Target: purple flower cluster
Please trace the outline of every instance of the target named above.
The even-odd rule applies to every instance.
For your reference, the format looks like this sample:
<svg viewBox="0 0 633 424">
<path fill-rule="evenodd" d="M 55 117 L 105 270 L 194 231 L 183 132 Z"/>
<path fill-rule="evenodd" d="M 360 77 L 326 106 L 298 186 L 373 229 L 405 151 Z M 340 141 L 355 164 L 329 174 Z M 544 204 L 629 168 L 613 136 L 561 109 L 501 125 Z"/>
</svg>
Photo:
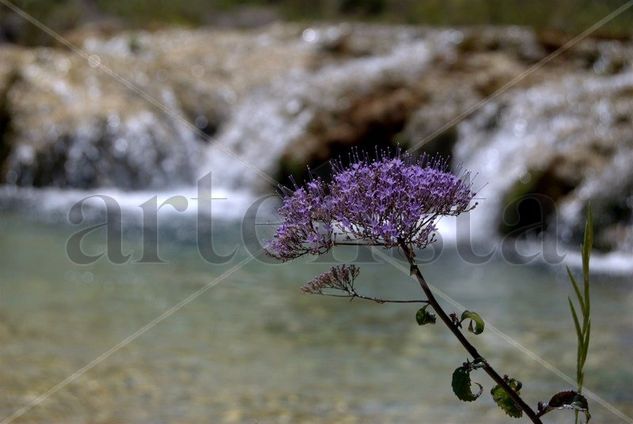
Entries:
<svg viewBox="0 0 633 424">
<path fill-rule="evenodd" d="M 267 250 L 270 255 L 282 260 L 291 260 L 306 254 L 319 254 L 326 253 L 333 245 L 333 237 L 332 218 L 329 205 L 330 196 L 326 193 L 324 184 L 319 180 L 313 180 L 304 187 L 297 188 L 293 193 L 285 197 L 282 205 L 278 212 L 283 221 L 282 225 L 278 228 L 273 239 L 268 243 Z"/>
<path fill-rule="evenodd" d="M 355 296 L 354 281 L 360 273 L 359 268 L 353 265 L 342 265 L 333 267 L 328 271 L 319 275 L 302 287 L 302 292 L 310 294 L 328 294 L 324 292 L 328 290 L 328 289 L 342 292 L 346 295 L 351 296 Z"/>
<path fill-rule="evenodd" d="M 327 184 L 317 178 L 284 197 L 279 213 L 283 221 L 268 246 L 269 253 L 282 260 L 290 260 L 306 254 L 323 254 L 337 244 L 350 242 L 388 247 L 396 247 L 402 243 L 421 248 L 434 241 L 437 220 L 443 216 L 454 216 L 470 210 L 475 206 L 472 202 L 474 195 L 465 173 L 461 178 L 450 172 L 445 162 L 431 159 L 425 156 L 416 159 L 406 154 L 400 154 L 395 157 L 383 156 L 373 160 L 359 159 L 346 168 L 339 163 L 334 163 L 332 181 Z"/>
</svg>

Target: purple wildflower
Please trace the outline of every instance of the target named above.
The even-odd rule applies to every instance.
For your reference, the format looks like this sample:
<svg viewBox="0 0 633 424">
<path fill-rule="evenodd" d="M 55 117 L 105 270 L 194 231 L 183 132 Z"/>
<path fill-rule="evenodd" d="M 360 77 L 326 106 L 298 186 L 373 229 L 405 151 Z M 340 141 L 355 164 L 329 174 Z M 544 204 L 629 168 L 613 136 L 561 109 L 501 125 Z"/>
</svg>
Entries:
<svg viewBox="0 0 633 424">
<path fill-rule="evenodd" d="M 443 216 L 456 216 L 473 208 L 472 200 L 475 194 L 468 182 L 449 171 L 445 162 L 431 159 L 425 156 L 415 159 L 409 155 L 403 154 L 392 158 L 383 156 L 373 160 L 359 159 L 347 167 L 335 162 L 331 181 L 328 185 L 320 180 L 314 180 L 285 198 L 279 212 L 284 222 L 278 229 L 268 247 L 269 252 L 278 259 L 289 260 L 307 254 L 322 254 L 338 243 L 353 242 L 396 248 L 401 242 L 421 249 L 434 241 L 437 220 Z"/>
<path fill-rule="evenodd" d="M 267 246 L 268 253 L 282 260 L 291 260 L 306 254 L 321 254 L 326 252 L 333 246 L 331 219 L 331 214 L 329 210 L 329 197 L 326 193 L 324 185 L 321 180 L 315 179 L 303 187 L 299 187 L 291 194 L 284 198 L 283 204 L 278 212 L 284 222 L 277 230 L 274 237 Z"/>
<path fill-rule="evenodd" d="M 319 275 L 302 287 L 302 292 L 310 294 L 328 294 L 324 292 L 330 290 L 340 291 L 344 293 L 344 295 L 353 296 L 355 295 L 354 282 L 360 272 L 359 268 L 353 265 L 343 265 L 333 267 L 328 271 Z"/>
</svg>

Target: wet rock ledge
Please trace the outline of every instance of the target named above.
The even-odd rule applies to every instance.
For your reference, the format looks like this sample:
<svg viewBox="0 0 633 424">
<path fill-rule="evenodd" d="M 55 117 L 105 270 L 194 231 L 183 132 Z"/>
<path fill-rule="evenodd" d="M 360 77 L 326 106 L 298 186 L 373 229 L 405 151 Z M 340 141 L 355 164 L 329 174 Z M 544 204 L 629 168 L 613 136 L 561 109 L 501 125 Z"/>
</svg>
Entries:
<svg viewBox="0 0 633 424">
<path fill-rule="evenodd" d="M 221 187 L 259 192 L 270 190 L 270 184 L 244 166 L 247 162 L 280 179 L 291 172 L 301 177 L 307 163 L 313 167 L 353 146 L 416 145 L 520 75 L 568 40 L 560 34 L 538 34 L 524 28 L 435 28 L 367 25 L 322 25 L 308 26 L 277 24 L 260 30 L 169 30 L 115 34 L 75 33 L 70 39 L 87 53 L 85 58 L 61 48 L 21 48 L 8 45 L 0 46 L 0 181 L 7 186 L 87 189 L 114 187 L 126 190 L 157 189 L 193 184 L 198 176 L 213 169 Z M 558 220 L 560 236 L 572 242 L 579 234 L 583 207 L 591 200 L 599 218 L 598 242 L 602 248 L 632 251 L 633 141 L 633 43 L 628 39 L 613 40 L 587 39 L 516 83 L 427 141 L 423 150 L 452 155 L 455 161 L 477 172 L 484 187 L 479 231 L 509 234 L 537 222 Z M 543 209 L 523 200 L 527 194 L 547 196 L 552 205 Z"/>
</svg>

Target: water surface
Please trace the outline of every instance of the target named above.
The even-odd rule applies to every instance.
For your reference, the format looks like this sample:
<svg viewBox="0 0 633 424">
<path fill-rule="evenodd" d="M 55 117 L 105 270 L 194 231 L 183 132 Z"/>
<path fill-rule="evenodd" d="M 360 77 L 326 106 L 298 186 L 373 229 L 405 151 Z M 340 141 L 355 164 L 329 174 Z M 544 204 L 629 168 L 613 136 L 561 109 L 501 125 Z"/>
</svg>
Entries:
<svg viewBox="0 0 633 424">
<path fill-rule="evenodd" d="M 510 421 L 492 403 L 487 392 L 476 404 L 459 403 L 450 390 L 450 375 L 467 357 L 442 325 L 420 328 L 414 321 L 415 305 L 384 305 L 304 295 L 298 290 L 302 282 L 328 267 L 326 263 L 298 263 L 273 265 L 253 261 L 132 341 L 14 422 L 169 423 L 300 423 L 504 423 Z M 161 245 L 164 264 L 112 264 L 104 258 L 91 265 L 74 265 L 65 254 L 65 240 L 75 228 L 40 224 L 6 213 L 0 220 L 0 350 L 0 414 L 4 417 L 69 376 L 246 257 L 242 251 L 229 263 L 215 266 L 202 260 L 192 242 L 164 233 Z M 498 260 L 484 265 L 467 265 L 448 249 L 437 262 L 423 268 L 427 278 L 457 301 L 480 313 L 500 330 L 570 376 L 575 374 L 575 338 L 566 303 L 570 288 L 560 268 L 510 265 Z M 593 343 L 587 366 L 586 386 L 626 414 L 633 415 L 633 397 L 630 388 L 633 377 L 633 289 L 630 278 L 596 278 L 593 287 Z M 533 404 L 570 385 L 491 332 L 471 337 L 498 369 L 522 380 L 527 400 Z M 362 264 L 359 286 L 369 293 L 399 298 L 421 296 L 406 275 L 386 264 Z M 227 253 L 236 241 L 237 225 L 226 224 L 218 228 L 221 253 Z M 594 423 L 624 422 L 592 400 Z M 138 247 L 139 231 L 128 232 L 125 249 Z M 103 242 L 98 235 L 87 240 L 86 249 L 97 252 Z M 555 413 L 546 422 L 573 422 L 568 414 Z M 476 375 L 488 392 L 492 385 L 484 375 Z"/>
</svg>

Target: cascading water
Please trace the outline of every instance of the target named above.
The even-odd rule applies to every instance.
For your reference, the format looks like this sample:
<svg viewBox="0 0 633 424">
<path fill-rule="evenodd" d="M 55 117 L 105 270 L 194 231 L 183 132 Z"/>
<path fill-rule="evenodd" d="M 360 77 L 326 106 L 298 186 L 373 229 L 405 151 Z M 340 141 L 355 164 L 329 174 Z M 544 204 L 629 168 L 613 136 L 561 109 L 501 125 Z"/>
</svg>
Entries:
<svg viewBox="0 0 633 424">
<path fill-rule="evenodd" d="M 260 192 L 270 188 L 270 182 L 264 180 L 252 169 L 251 165 L 270 175 L 278 175 L 279 160 L 285 151 L 294 148 L 301 149 L 300 144 L 318 115 L 325 112 L 333 116 L 343 113 L 349 106 L 350 97 L 362 97 L 385 85 L 401 87 L 411 86 L 417 79 L 422 78 L 433 56 L 428 41 L 416 41 L 397 46 L 389 54 L 351 60 L 346 63 L 327 65 L 317 71 L 299 71 L 276 79 L 271 85 L 261 89 L 243 101 L 227 124 L 227 128 L 209 148 L 208 161 L 203 170 L 218 170 L 220 186 L 233 190 L 247 188 Z M 225 150 L 233 151 L 240 159 L 231 158 Z"/>
<path fill-rule="evenodd" d="M 616 75 L 605 76 L 571 75 L 554 81 L 548 81 L 525 90 L 511 92 L 501 100 L 488 104 L 481 113 L 459 126 L 459 140 L 455 149 L 456 158 L 468 168 L 478 172 L 478 180 L 487 183 L 479 195 L 485 199 L 472 214 L 475 223 L 473 227 L 482 237 L 497 232 L 502 225 L 504 207 L 519 208 L 524 220 L 545 221 L 552 236 L 566 243 L 577 244 L 583 227 L 585 207 L 590 202 L 595 215 L 598 233 L 597 246 L 605 250 L 631 251 L 632 247 L 633 149 L 633 136 L 630 119 L 633 114 L 633 72 L 627 70 Z M 515 204 L 512 199 L 524 196 L 544 196 L 541 202 Z M 511 232 L 519 222 L 506 223 L 506 231 Z M 533 223 L 523 221 L 524 226 Z M 552 202 L 551 211 L 547 203 Z"/>
<path fill-rule="evenodd" d="M 177 193 L 190 199 L 189 212 L 195 212 L 196 180 L 210 172 L 213 179 L 212 195 L 227 198 L 215 205 L 214 213 L 239 216 L 256 196 L 274 191 L 274 180 L 297 164 L 316 163 L 364 142 L 389 144 L 395 136 L 404 146 L 415 143 L 494 92 L 547 54 L 534 32 L 521 28 L 439 29 L 361 25 L 315 26 L 276 25 L 257 31 L 202 30 L 125 33 L 107 39 L 89 34 L 81 39 L 90 61 L 56 49 L 0 48 L 0 169 L 2 206 L 38 205 L 38 210 L 66 211 L 73 202 L 92 193 L 104 193 L 133 208 L 157 194 L 161 200 Z M 452 152 L 457 162 L 479 174 L 475 183 L 485 185 L 480 195 L 485 198 L 474 212 L 472 230 L 485 238 L 516 229 L 499 223 L 504 207 L 520 194 L 535 193 L 550 196 L 557 212 L 545 211 L 545 220 L 559 219 L 561 240 L 575 242 L 584 205 L 590 200 L 603 220 L 598 224 L 598 244 L 605 250 L 633 251 L 631 224 L 631 188 L 633 179 L 629 158 L 633 157 L 631 43 L 589 40 L 532 74 L 432 142 L 431 151 Z M 526 204 L 519 204 L 529 225 L 534 211 Z"/>
</svg>

